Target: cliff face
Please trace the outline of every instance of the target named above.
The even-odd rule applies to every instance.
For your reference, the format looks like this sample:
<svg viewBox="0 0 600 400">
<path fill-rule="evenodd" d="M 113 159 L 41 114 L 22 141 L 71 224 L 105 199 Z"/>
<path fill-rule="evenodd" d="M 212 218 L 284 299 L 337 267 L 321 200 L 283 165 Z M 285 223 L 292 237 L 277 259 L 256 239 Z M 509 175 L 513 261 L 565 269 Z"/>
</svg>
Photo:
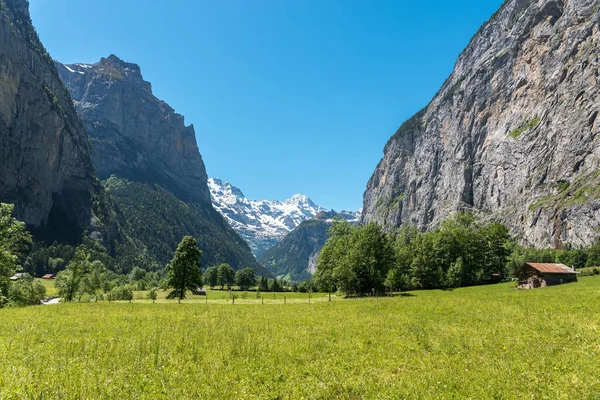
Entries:
<svg viewBox="0 0 600 400">
<path fill-rule="evenodd" d="M 78 117 L 68 94 L 60 80 L 53 62 L 40 42 L 31 23 L 27 0 L 1 0 L 0 6 L 0 201 L 15 204 L 16 217 L 25 222 L 48 241 L 59 240 L 77 240 L 83 230 L 93 230 L 101 224 L 92 213 L 93 203 L 102 189 L 96 179 L 91 158 L 91 150 L 85 128 Z"/>
<path fill-rule="evenodd" d="M 384 155 L 368 184 L 364 197 L 363 222 L 376 221 L 389 229 L 408 222 L 427 229 L 437 226 L 443 218 L 460 209 L 474 210 L 487 218 L 495 218 L 504 223 L 528 245 L 560 247 L 568 243 L 576 246 L 587 245 L 597 238 L 600 221 L 600 123 L 597 118 L 600 107 L 599 49 L 600 39 L 600 0 L 508 0 L 501 8 L 479 31 L 458 59 L 452 74 L 428 106 L 404 124 L 385 146 Z"/>
<path fill-rule="evenodd" d="M 171 260 L 174 251 L 184 235 L 194 235 L 204 253 L 202 260 L 204 267 L 226 262 L 236 269 L 251 267 L 260 275 L 270 275 L 256 261 L 247 245 L 212 206 L 205 167 L 197 145 L 193 126 L 185 126 L 183 116 L 176 114 L 170 106 L 153 95 L 150 83 L 143 80 L 139 67 L 112 55 L 94 64 L 56 64 L 60 76 L 71 94 L 76 109 L 88 130 L 94 151 L 93 159 L 99 175 L 124 220 L 124 230 L 127 235 L 143 244 L 154 261 L 163 265 Z"/>
<path fill-rule="evenodd" d="M 170 106 L 153 95 L 150 83 L 143 80 L 139 66 L 123 61 L 112 55 L 93 65 L 83 64 L 64 65 L 57 62 L 58 73 L 71 94 L 76 108 L 87 128 L 95 151 L 94 162 L 100 178 L 105 179 L 113 174 L 132 180 L 150 183 L 157 183 L 171 191 L 184 201 L 189 200 L 211 204 L 205 167 L 197 145 L 193 126 L 185 126 L 183 116 L 176 113 Z"/>
</svg>

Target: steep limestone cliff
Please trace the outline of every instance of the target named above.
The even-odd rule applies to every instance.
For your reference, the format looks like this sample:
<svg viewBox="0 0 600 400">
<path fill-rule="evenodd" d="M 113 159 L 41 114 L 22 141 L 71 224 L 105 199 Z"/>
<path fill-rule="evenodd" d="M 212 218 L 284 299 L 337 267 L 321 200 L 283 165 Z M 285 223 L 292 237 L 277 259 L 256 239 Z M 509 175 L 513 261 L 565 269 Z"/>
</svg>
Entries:
<svg viewBox="0 0 600 400">
<path fill-rule="evenodd" d="M 78 117 L 68 94 L 60 80 L 53 62 L 40 41 L 32 25 L 26 0 L 1 0 L 0 6 L 0 201 L 15 204 L 16 217 L 27 223 L 41 238 L 49 242 L 56 240 L 76 241 L 84 230 L 93 231 L 102 225 L 92 209 L 100 204 L 102 196 L 100 185 L 96 178 L 91 158 L 91 149 L 85 128 Z"/>
<path fill-rule="evenodd" d="M 205 167 L 197 145 L 193 126 L 185 126 L 183 116 L 178 114 L 167 104 L 153 95 L 150 82 L 144 81 L 139 67 L 112 55 L 94 64 L 56 64 L 60 77 L 71 94 L 76 108 L 89 132 L 91 143 L 94 149 L 94 163 L 104 184 L 125 220 L 124 228 L 128 236 L 142 243 L 156 262 L 163 265 L 171 260 L 173 252 L 184 235 L 194 235 L 204 253 L 202 260 L 204 267 L 226 262 L 236 269 L 251 267 L 260 275 L 270 275 L 254 258 L 248 246 L 235 232 L 212 206 Z"/>
<path fill-rule="evenodd" d="M 177 195 L 180 199 L 206 203 L 211 203 L 205 167 L 197 145 L 193 126 L 185 126 L 183 116 L 176 113 L 170 106 L 153 95 L 150 83 L 143 80 L 139 66 L 124 61 L 112 55 L 93 65 L 83 64 L 64 65 L 57 62 L 58 73 L 71 94 L 77 111 L 82 118 L 89 132 L 91 141 L 95 151 L 94 162 L 100 178 L 105 179 L 114 174 L 132 180 L 159 184 Z"/>
<path fill-rule="evenodd" d="M 425 229 L 437 226 L 443 218 L 459 209 L 475 210 L 486 218 L 495 218 L 508 225 L 524 244 L 539 246 L 588 245 L 596 239 L 600 225 L 600 123 L 597 118 L 600 107 L 599 49 L 600 41 L 600 0 L 508 0 L 477 33 L 459 57 L 452 74 L 427 107 L 401 126 L 385 147 L 384 155 L 368 184 L 364 197 L 363 222 L 376 221 L 389 229 L 408 222 Z"/>
</svg>

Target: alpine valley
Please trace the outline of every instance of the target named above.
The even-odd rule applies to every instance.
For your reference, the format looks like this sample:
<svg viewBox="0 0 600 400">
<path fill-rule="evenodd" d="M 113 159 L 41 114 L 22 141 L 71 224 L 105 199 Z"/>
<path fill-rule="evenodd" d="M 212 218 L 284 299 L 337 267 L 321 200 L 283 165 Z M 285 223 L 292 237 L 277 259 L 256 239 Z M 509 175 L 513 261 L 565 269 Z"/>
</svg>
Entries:
<svg viewBox="0 0 600 400">
<path fill-rule="evenodd" d="M 339 213 L 332 211 L 327 212 L 323 211 L 318 213 L 315 217 L 302 222 L 281 241 L 258 256 L 258 261 L 274 275 L 292 281 L 302 281 L 311 279 L 316 269 L 318 257 L 328 238 L 328 233 L 334 218 L 347 220 L 351 224 L 357 224 L 360 217 L 360 212 L 349 212 L 343 211 Z"/>
</svg>

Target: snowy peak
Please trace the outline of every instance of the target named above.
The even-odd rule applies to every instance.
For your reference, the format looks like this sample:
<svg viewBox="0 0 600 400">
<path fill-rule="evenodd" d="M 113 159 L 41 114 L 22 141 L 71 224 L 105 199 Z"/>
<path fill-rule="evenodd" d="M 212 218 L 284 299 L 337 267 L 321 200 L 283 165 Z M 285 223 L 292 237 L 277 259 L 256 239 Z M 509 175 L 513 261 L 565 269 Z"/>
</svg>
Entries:
<svg viewBox="0 0 600 400">
<path fill-rule="evenodd" d="M 285 204 L 296 205 L 300 206 L 315 207 L 315 205 L 309 197 L 305 195 L 299 194 L 294 194 L 294 195 L 282 202 Z"/>
<path fill-rule="evenodd" d="M 238 188 L 232 185 L 228 182 L 219 179 L 213 178 L 208 178 L 208 184 L 214 203 L 214 199 L 218 199 L 219 203 L 230 204 L 235 204 L 239 202 L 247 201 L 242 191 Z"/>
<path fill-rule="evenodd" d="M 233 228 L 247 241 L 255 255 L 260 254 L 280 241 L 303 221 L 313 218 L 320 212 L 325 211 L 322 207 L 317 206 L 307 195 L 296 194 L 283 201 L 257 200 L 248 200 L 241 190 L 228 182 L 215 178 L 208 178 L 208 184 L 211 194 L 213 205 L 228 221 Z"/>
</svg>

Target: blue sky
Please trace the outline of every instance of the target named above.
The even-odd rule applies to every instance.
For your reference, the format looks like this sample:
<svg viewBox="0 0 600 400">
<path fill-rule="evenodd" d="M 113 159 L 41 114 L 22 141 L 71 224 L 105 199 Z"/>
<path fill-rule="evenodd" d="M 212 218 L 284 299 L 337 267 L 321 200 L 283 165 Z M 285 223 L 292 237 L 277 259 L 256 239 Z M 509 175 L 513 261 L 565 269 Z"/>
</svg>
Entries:
<svg viewBox="0 0 600 400">
<path fill-rule="evenodd" d="M 383 154 L 383 147 L 402 122 L 427 104 L 451 72 L 457 57 L 483 22 L 487 20 L 501 4 L 502 0 L 172 0 L 30 0 L 32 19 L 42 41 L 54 58 L 64 63 L 83 62 L 92 63 L 111 54 L 140 65 L 144 78 L 152 83 L 154 94 L 167 102 L 195 126 L 199 146 L 209 175 L 230 181 L 252 199 L 284 199 L 297 192 L 309 195 L 315 202 L 327 208 L 356 210 L 362 206 L 362 198 L 367 182 Z"/>
</svg>

